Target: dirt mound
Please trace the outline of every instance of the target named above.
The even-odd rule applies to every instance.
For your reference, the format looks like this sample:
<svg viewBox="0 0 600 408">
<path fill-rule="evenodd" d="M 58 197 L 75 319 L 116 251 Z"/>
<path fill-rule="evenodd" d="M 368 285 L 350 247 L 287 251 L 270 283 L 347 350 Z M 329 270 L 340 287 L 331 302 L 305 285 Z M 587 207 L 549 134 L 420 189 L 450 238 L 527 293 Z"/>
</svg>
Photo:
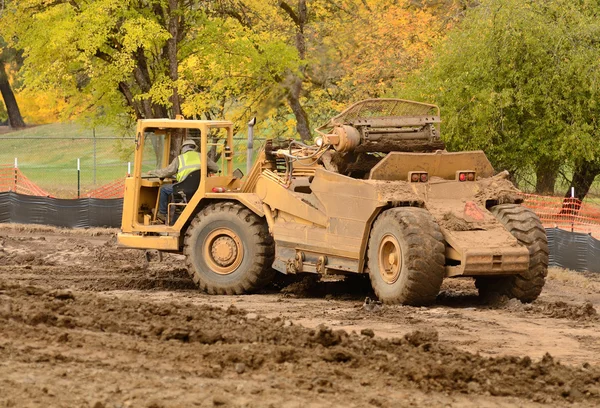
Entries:
<svg viewBox="0 0 600 408">
<path fill-rule="evenodd" d="M 305 276 L 289 276 L 276 277 L 277 281 L 274 285 L 279 285 L 281 293 L 287 296 L 298 297 L 307 297 L 316 296 L 319 291 L 317 287 L 318 285 L 319 277 L 315 275 L 309 275 Z"/>
<path fill-rule="evenodd" d="M 486 201 L 490 200 L 494 200 L 498 202 L 498 204 L 521 202 L 523 200 L 521 192 L 515 188 L 511 181 L 505 179 L 503 173 L 498 174 L 498 175 L 478 181 L 480 189 L 478 193 L 476 194 L 475 199 L 481 206 L 485 207 Z"/>
<path fill-rule="evenodd" d="M 12 233 L 0 237 L 0 274 L 10 275 L 16 280 L 28 281 L 34 273 L 36 283 L 61 288 L 74 287 L 84 290 L 98 291 L 117 290 L 195 290 L 196 286 L 189 277 L 180 255 L 164 254 L 160 260 L 154 255 L 141 250 L 118 248 L 114 230 L 99 229 L 95 230 L 77 230 L 68 236 L 68 231 L 51 227 L 37 226 L 3 226 L 0 230 L 1 234 Z M 43 232 L 43 236 L 21 235 L 11 235 L 15 232 L 29 231 Z"/>
<path fill-rule="evenodd" d="M 212 297 L 199 293 L 189 278 L 180 255 L 150 253 L 117 247 L 114 235 L 59 231 L 6 230 L 0 227 L 0 382 L 8 392 L 0 393 L 0 406 L 19 406 L 34 402 L 42 406 L 154 406 L 167 407 L 200 405 L 251 406 L 345 405 L 350 406 L 496 405 L 500 402 L 517 406 L 536 405 L 532 400 L 558 406 L 580 401 L 586 407 L 600 404 L 597 307 L 600 297 L 587 280 L 577 287 L 554 280 L 535 303 L 527 304 L 504 298 L 491 303 L 479 298 L 472 279 L 445 279 L 436 306 L 425 308 L 402 306 L 364 307 L 365 296 L 373 298 L 367 276 L 329 277 L 319 282 L 303 282 L 283 277 L 260 295 Z M 545 351 L 561 358 L 566 365 L 549 356 L 542 358 Z"/>
<path fill-rule="evenodd" d="M 176 342 L 190 346 L 171 348 L 182 365 L 198 364 L 197 369 L 218 378 L 234 373 L 278 371 L 281 364 L 291 363 L 306 376 L 328 373 L 311 383 L 314 389 L 339 390 L 337 385 L 351 378 L 370 383 L 383 381 L 389 386 L 399 385 L 418 388 L 427 392 L 483 394 L 520 397 L 540 402 L 590 400 L 600 403 L 600 369 L 596 367 L 581 369 L 564 366 L 548 355 L 536 363 L 528 357 L 487 358 L 454 349 L 438 342 L 436 331 L 417 331 L 400 338 L 388 340 L 355 334 L 322 326 L 312 330 L 288 324 L 281 319 L 269 319 L 232 307 L 225 310 L 204 305 L 169 303 L 158 304 L 115 298 L 87 292 L 43 289 L 35 286 L 24 286 L 0 280 L 0 296 L 3 306 L 0 310 L 0 332 L 5 337 L 12 331 L 34 331 L 40 335 L 50 330 L 65 341 L 80 332 L 108 333 L 129 338 L 142 353 L 146 346 L 167 342 Z M 0 347 L 0 355 L 6 356 L 7 350 Z"/>
<path fill-rule="evenodd" d="M 464 219 L 457 216 L 451 212 L 447 212 L 439 222 L 439 225 L 442 227 L 452 231 L 468 231 L 474 229 L 473 225 L 469 222 Z"/>
<path fill-rule="evenodd" d="M 582 304 L 568 304 L 562 301 L 557 301 L 538 306 L 541 313 L 542 313 L 550 317 L 558 318 L 562 318 L 581 321 L 600 321 L 598 313 L 590 301 Z"/>
<path fill-rule="evenodd" d="M 554 318 L 564 319 L 589 322 L 600 321 L 600 317 L 597 311 L 591 302 L 577 303 L 567 303 L 563 301 L 556 301 L 550 302 L 538 300 L 531 304 L 527 303 L 523 303 L 516 299 L 510 299 L 505 296 L 500 296 L 489 302 L 490 307 L 503 309 L 514 312 L 521 312 L 524 314 L 536 314 Z"/>
<path fill-rule="evenodd" d="M 67 228 L 44 225 L 32 224 L 18 224 L 3 224 L 1 227 L 0 233 L 7 233 L 12 235 L 19 234 L 29 234 L 34 233 L 38 234 L 43 233 L 47 235 L 56 235 L 71 236 L 75 235 L 84 236 L 115 236 L 119 231 L 118 229 L 110 228 Z"/>
</svg>

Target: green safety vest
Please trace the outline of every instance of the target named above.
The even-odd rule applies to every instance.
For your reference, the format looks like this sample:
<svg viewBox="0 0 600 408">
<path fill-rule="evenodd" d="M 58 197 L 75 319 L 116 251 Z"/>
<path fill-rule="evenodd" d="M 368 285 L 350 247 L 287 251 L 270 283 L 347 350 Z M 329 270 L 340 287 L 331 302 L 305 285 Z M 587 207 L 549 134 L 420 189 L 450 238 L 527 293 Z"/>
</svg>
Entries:
<svg viewBox="0 0 600 408">
<path fill-rule="evenodd" d="M 179 182 L 186 178 L 189 174 L 196 170 L 200 170 L 201 161 L 200 157 L 200 153 L 195 151 L 189 151 L 178 156 L 178 171 L 175 179 Z"/>
</svg>

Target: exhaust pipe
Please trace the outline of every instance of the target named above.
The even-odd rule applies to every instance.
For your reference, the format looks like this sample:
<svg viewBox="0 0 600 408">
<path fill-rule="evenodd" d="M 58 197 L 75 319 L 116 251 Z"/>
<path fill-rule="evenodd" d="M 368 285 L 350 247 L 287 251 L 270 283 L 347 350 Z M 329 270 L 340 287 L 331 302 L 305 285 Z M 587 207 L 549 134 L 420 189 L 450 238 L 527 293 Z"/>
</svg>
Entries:
<svg viewBox="0 0 600 408">
<path fill-rule="evenodd" d="M 249 175 L 252 167 L 253 155 L 253 140 L 254 134 L 253 130 L 254 126 L 256 123 L 256 117 L 253 117 L 248 123 L 248 132 L 247 155 L 247 169 L 246 174 Z"/>
</svg>

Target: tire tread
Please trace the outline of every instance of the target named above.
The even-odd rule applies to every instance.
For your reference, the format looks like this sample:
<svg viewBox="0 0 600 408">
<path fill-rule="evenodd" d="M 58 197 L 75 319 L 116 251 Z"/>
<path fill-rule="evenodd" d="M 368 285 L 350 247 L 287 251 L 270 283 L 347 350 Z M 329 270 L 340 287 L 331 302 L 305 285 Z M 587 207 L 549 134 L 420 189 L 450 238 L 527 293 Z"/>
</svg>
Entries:
<svg viewBox="0 0 600 408">
<path fill-rule="evenodd" d="M 539 296 L 544 286 L 547 273 L 549 254 L 547 239 L 545 230 L 539 219 L 532 210 L 517 204 L 505 204 L 492 207 L 491 211 L 512 235 L 523 245 L 528 248 L 530 255 L 529 269 L 526 274 L 501 277 L 479 277 L 474 280 L 481 295 L 486 296 L 493 294 L 504 295 L 511 298 L 516 298 L 524 302 L 532 302 Z"/>
<path fill-rule="evenodd" d="M 184 236 L 184 248 L 183 252 L 186 257 L 186 265 L 189 274 L 200 290 L 211 294 L 226 295 L 238 295 L 255 291 L 269 283 L 275 275 L 275 271 L 271 267 L 274 257 L 274 244 L 265 222 L 250 210 L 240 204 L 226 201 L 209 204 L 200 211 L 192 221 Z M 235 217 L 246 224 L 245 228 L 250 229 L 250 235 L 256 237 L 256 242 L 252 244 L 257 249 L 251 265 L 238 282 L 228 285 L 222 285 L 210 282 L 202 278 L 202 271 L 198 271 L 194 263 L 195 257 L 200 255 L 194 253 L 194 236 L 201 232 L 203 218 L 213 214 L 221 214 L 225 217 Z"/>
<path fill-rule="evenodd" d="M 445 269 L 445 246 L 440 228 L 432 217 L 425 209 L 413 207 L 399 207 L 385 210 L 376 220 L 373 225 L 367 251 L 371 282 L 376 295 L 385 302 L 391 304 L 397 304 L 422 305 L 434 302 L 442 283 Z M 379 243 L 375 241 L 373 232 L 383 228 L 391 223 L 398 226 L 399 239 L 404 240 L 408 254 L 403 252 L 403 262 L 406 262 L 407 268 L 402 270 L 402 274 L 407 273 L 404 285 L 394 297 L 383 297 L 379 282 L 374 274 L 379 274 L 378 267 L 377 254 Z"/>
</svg>

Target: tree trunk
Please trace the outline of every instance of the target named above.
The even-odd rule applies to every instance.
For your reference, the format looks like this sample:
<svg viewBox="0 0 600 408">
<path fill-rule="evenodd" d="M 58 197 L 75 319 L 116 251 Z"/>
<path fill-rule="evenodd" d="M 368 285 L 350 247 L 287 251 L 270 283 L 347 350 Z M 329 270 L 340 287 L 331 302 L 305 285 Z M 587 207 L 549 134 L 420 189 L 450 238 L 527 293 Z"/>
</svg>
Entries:
<svg viewBox="0 0 600 408">
<path fill-rule="evenodd" d="M 179 5 L 179 0 L 168 0 L 167 14 L 168 16 L 167 28 L 171 36 L 167 41 L 165 47 L 166 54 L 168 61 L 169 77 L 173 83 L 172 90 L 172 95 L 170 99 L 172 104 L 171 117 L 175 119 L 177 115 L 181 115 L 181 102 L 176 83 L 178 79 L 178 42 L 180 38 L 181 20 Z M 178 129 L 171 134 L 171 144 L 170 157 L 173 158 L 180 154 L 180 149 L 186 132 L 182 129 Z M 165 114 L 170 114 L 165 108 Z"/>
<path fill-rule="evenodd" d="M 586 197 L 597 175 L 600 174 L 600 162 L 583 161 L 575 165 L 572 183 L 565 195 L 565 197 L 571 197 L 571 188 L 574 187 L 575 191 L 575 197 L 582 201 Z"/>
<path fill-rule="evenodd" d="M 136 66 L 134 67 L 133 74 L 135 81 L 143 93 L 148 93 L 151 88 L 151 81 L 146 58 L 143 47 L 139 47 L 134 54 L 136 61 Z M 145 119 L 157 117 L 162 117 L 154 112 L 152 101 L 148 98 L 145 98 L 141 100 L 141 111 Z"/>
<path fill-rule="evenodd" d="M 181 146 L 183 142 L 185 131 L 184 129 L 173 129 L 171 136 L 171 140 L 169 156 L 169 163 L 176 157 L 181 153 Z"/>
<path fill-rule="evenodd" d="M 139 104 L 134 99 L 133 95 L 129 86 L 126 82 L 122 81 L 118 84 L 119 90 L 127 102 L 127 105 L 132 108 L 136 117 L 136 120 L 142 119 L 143 117 L 141 110 L 140 112 Z"/>
<path fill-rule="evenodd" d="M 300 96 L 302 89 L 302 79 L 295 77 L 292 80 L 293 82 L 288 91 L 287 100 L 296 118 L 297 123 L 296 128 L 300 136 L 302 141 L 309 141 L 312 139 L 310 130 L 308 117 L 300 102 Z"/>
<path fill-rule="evenodd" d="M 287 98 L 289 105 L 296 118 L 297 124 L 296 128 L 300 136 L 303 141 L 308 141 L 312 139 L 309 125 L 308 116 L 300 102 L 300 98 L 302 93 L 303 77 L 306 71 L 307 66 L 303 65 L 300 69 L 301 76 L 293 75 L 290 79 Z M 306 41 L 304 33 L 304 29 L 308 18 L 308 14 L 306 0 L 298 0 L 297 5 L 297 13 L 284 1 L 280 2 L 280 7 L 285 11 L 296 25 L 295 45 L 297 49 L 300 58 L 304 60 L 306 56 Z"/>
<path fill-rule="evenodd" d="M 181 114 L 180 99 L 176 83 L 178 79 L 178 69 L 177 48 L 180 26 L 180 19 L 178 11 L 178 0 L 169 0 L 169 18 L 168 29 L 171 36 L 167 41 L 166 45 L 169 64 L 169 72 L 170 78 L 173 82 L 172 96 L 171 98 L 173 114 L 173 117 Z"/>
<path fill-rule="evenodd" d="M 554 193 L 554 188 L 558 174 L 560 163 L 550 159 L 542 159 L 537 163 L 536 172 L 536 194 L 553 195 Z"/>
<path fill-rule="evenodd" d="M 10 128 L 24 128 L 25 124 L 21 115 L 16 99 L 9 82 L 8 77 L 5 70 L 4 63 L 0 62 L 0 92 L 3 98 L 6 108 L 8 115 L 8 120 Z"/>
</svg>

